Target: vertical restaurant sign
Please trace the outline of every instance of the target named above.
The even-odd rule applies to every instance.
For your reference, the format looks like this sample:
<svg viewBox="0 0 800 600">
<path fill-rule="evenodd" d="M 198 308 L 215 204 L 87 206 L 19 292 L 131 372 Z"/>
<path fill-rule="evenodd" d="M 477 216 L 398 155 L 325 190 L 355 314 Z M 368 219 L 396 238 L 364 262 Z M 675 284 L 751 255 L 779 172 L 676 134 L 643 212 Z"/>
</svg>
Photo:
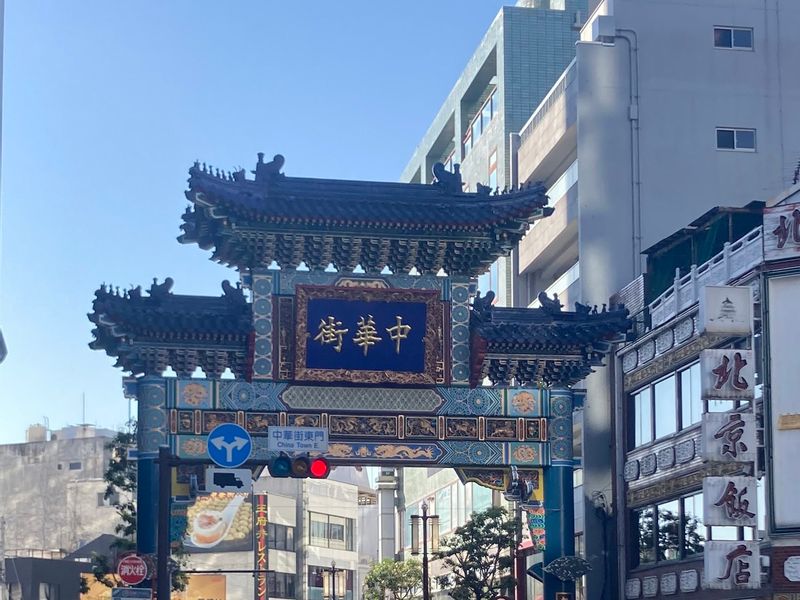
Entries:
<svg viewBox="0 0 800 600">
<path fill-rule="evenodd" d="M 753 350 L 727 349 L 702 350 L 700 357 L 702 392 L 703 397 L 707 399 L 724 399 L 737 400 L 754 398 L 755 357 Z"/>
<path fill-rule="evenodd" d="M 703 588 L 710 589 L 733 590 L 738 589 L 760 589 L 760 562 L 759 541 L 706 541 L 704 549 L 704 576 Z"/>
<path fill-rule="evenodd" d="M 702 417 L 701 452 L 703 460 L 715 462 L 732 462 L 741 463 L 754 462 L 756 458 L 757 443 L 756 438 L 756 420 L 753 412 L 736 412 L 723 413 L 704 413 Z"/>
<path fill-rule="evenodd" d="M 757 487 L 756 477 L 729 476 L 727 477 L 706 477 L 703 481 L 703 500 L 704 508 L 703 519 L 706 526 L 750 526 L 755 527 L 757 523 Z"/>
<path fill-rule="evenodd" d="M 254 568 L 257 572 L 255 590 L 255 600 L 267 600 L 268 596 L 268 584 L 266 571 L 269 567 L 267 538 L 268 524 L 268 513 L 267 494 L 255 494 L 254 513 L 254 520 L 253 529 L 255 533 L 255 541 Z"/>
<path fill-rule="evenodd" d="M 708 333 L 737 336 L 748 336 L 752 334 L 752 290 L 746 286 L 705 286 L 700 294 L 698 321 L 698 328 L 700 333 Z"/>
<path fill-rule="evenodd" d="M 764 210 L 763 223 L 764 256 L 767 261 L 771 261 L 800 256 L 800 203 L 775 206 Z"/>
<path fill-rule="evenodd" d="M 406 290 L 321 286 L 296 286 L 297 339 L 295 376 L 297 380 L 330 382 L 343 381 L 357 383 L 433 384 L 444 383 L 443 305 L 436 290 Z"/>
</svg>

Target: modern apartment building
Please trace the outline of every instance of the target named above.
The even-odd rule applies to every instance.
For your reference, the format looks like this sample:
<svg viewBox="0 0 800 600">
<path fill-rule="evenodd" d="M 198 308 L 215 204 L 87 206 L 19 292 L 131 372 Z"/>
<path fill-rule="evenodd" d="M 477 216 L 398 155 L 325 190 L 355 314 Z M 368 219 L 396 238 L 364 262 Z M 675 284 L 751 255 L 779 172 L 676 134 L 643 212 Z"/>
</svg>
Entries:
<svg viewBox="0 0 800 600">
<path fill-rule="evenodd" d="M 534 109 L 575 55 L 575 45 L 578 35 L 573 25 L 581 15 L 586 15 L 587 0 L 520 0 L 516 6 L 506 6 L 500 10 L 433 120 L 401 175 L 401 181 L 427 183 L 433 182 L 432 166 L 440 161 L 450 172 L 458 165 L 466 186 L 474 192 L 479 183 L 494 189 L 508 187 L 512 182 L 509 168 L 510 134 L 520 130 Z M 502 258 L 491 270 L 487 286 L 497 293 L 498 304 L 510 306 L 511 263 Z"/>
<path fill-rule="evenodd" d="M 433 182 L 432 166 L 440 161 L 451 172 L 458 166 L 466 187 L 474 191 L 478 183 L 501 190 L 512 185 L 511 159 L 513 151 L 511 134 L 518 132 L 574 56 L 578 30 L 574 25 L 587 15 L 587 0 L 519 0 L 515 6 L 506 6 L 501 9 L 437 113 L 401 175 L 401 181 L 427 183 Z M 411 515 L 420 513 L 421 502 L 426 501 L 432 513 L 440 516 L 440 531 L 443 536 L 466 522 L 471 513 L 502 502 L 500 495 L 474 484 L 463 485 L 451 470 L 405 470 L 399 476 L 399 520 L 397 548 L 405 558 L 409 556 Z M 512 306 L 512 258 L 501 258 L 479 279 L 478 288 L 483 292 L 494 290 L 498 306 Z M 528 597 L 534 598 L 541 590 L 534 581 L 523 576 L 528 582 Z"/>
<path fill-rule="evenodd" d="M 557 293 L 565 306 L 577 301 L 599 305 L 645 270 L 642 252 L 716 205 L 741 206 L 776 194 L 789 185 L 800 150 L 800 80 L 791 76 L 793 57 L 800 53 L 800 39 L 793 33 L 800 23 L 800 4 L 789 0 L 689 0 L 604 0 L 594 9 L 582 27 L 574 59 L 513 140 L 512 184 L 545 181 L 554 213 L 531 228 L 515 255 L 514 303 L 535 306 L 538 292 Z M 599 598 L 610 571 L 614 527 L 612 441 L 614 419 L 608 405 L 615 374 L 610 368 L 587 378 L 583 425 L 586 555 L 595 568 L 589 575 L 589 598 Z M 639 288 L 648 302 L 665 288 L 653 279 Z"/>
</svg>

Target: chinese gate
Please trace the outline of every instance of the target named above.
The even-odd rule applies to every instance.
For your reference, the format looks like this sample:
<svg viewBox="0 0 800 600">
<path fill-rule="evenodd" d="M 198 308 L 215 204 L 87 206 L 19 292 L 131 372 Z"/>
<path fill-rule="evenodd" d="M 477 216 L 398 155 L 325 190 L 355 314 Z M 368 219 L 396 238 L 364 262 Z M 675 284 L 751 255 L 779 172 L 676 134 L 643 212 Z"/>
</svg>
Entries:
<svg viewBox="0 0 800 600">
<path fill-rule="evenodd" d="M 282 157 L 265 164 L 260 154 L 253 181 L 243 171 L 228 175 L 196 163 L 191 169 L 180 241 L 212 251 L 211 259 L 238 268 L 241 282 L 234 286 L 224 280 L 220 298 L 172 294 L 172 280 L 122 292 L 101 285 L 88 318 L 96 325 L 91 346 L 117 358 L 117 365 L 137 376 L 128 380 L 127 391 L 139 400 L 138 552 L 151 554 L 156 548 L 158 449 L 166 444 L 179 459 L 207 459 L 206 436 L 219 423 L 234 422 L 248 430 L 253 440 L 252 464 L 263 464 L 274 455 L 266 448 L 270 427 L 307 426 L 328 428 L 330 444 L 327 456 L 332 464 L 453 467 L 462 480 L 504 490 L 509 465 L 524 473 L 543 469 L 546 540 L 544 564 L 573 554 L 572 468 L 572 412 L 576 400 L 569 386 L 588 375 L 630 325 L 625 308 L 576 305 L 575 312 L 565 311 L 558 300 L 540 294 L 540 309 L 493 308 L 491 292 L 481 296 L 474 281 L 499 257 L 509 253 L 533 221 L 550 214 L 544 189 L 540 185 L 499 193 L 463 193 L 459 174 L 437 170 L 437 183 L 430 185 L 289 178 L 281 173 Z M 545 598 L 554 600 L 557 592 L 573 592 L 573 583 L 545 573 Z M 189 378 L 198 366 L 208 378 Z M 161 377 L 169 366 L 179 377 Z M 227 369 L 236 379 L 220 378 Z"/>
</svg>

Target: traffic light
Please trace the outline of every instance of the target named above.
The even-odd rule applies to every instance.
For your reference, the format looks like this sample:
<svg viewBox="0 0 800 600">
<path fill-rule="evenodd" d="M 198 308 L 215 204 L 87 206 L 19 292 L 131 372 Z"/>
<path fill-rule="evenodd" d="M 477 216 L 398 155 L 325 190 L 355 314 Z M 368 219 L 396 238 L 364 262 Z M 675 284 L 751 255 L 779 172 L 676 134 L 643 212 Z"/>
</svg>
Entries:
<svg viewBox="0 0 800 600">
<path fill-rule="evenodd" d="M 306 454 L 294 456 L 290 456 L 285 453 L 281 453 L 280 455 L 270 460 L 268 464 L 268 470 L 271 476 L 277 478 L 309 478 L 322 479 L 327 478 L 331 469 L 327 459 L 320 457 L 310 457 Z"/>
</svg>

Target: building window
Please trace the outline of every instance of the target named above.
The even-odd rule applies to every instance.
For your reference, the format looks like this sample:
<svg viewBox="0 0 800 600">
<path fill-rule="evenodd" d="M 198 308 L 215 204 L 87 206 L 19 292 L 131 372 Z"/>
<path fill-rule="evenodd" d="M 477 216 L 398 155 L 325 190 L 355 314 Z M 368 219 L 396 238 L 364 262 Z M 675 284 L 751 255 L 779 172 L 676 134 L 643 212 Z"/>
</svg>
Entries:
<svg viewBox="0 0 800 600">
<path fill-rule="evenodd" d="M 697 493 L 690 496 L 665 502 L 654 506 L 648 506 L 632 511 L 630 536 L 634 550 L 631 554 L 632 567 L 696 556 L 703 552 L 706 532 L 703 522 L 703 502 L 702 493 Z"/>
<path fill-rule="evenodd" d="M 720 48 L 744 50 L 753 50 L 753 28 L 729 27 L 714 27 L 714 43 L 715 47 Z"/>
<path fill-rule="evenodd" d="M 629 432 L 630 448 L 633 449 L 669 435 L 700 422 L 703 412 L 715 412 L 718 408 L 711 399 L 705 407 L 701 395 L 700 368 L 699 363 L 695 363 L 631 394 L 629 402 Z M 729 401 L 725 401 L 724 410 L 729 410 L 735 406 Z"/>
<path fill-rule="evenodd" d="M 81 470 L 81 462 L 70 462 L 69 465 L 69 470 Z"/>
<path fill-rule="evenodd" d="M 285 598 L 290 599 L 295 597 L 295 575 L 288 573 L 270 572 L 267 574 L 268 596 L 272 598 Z"/>
<path fill-rule="evenodd" d="M 331 515 L 309 512 L 310 529 L 309 536 L 311 545 L 350 551 L 354 549 L 354 519 Z"/>
<path fill-rule="evenodd" d="M 294 527 L 272 523 L 268 523 L 267 528 L 267 545 L 269 549 L 283 550 L 293 552 L 295 551 L 294 536 Z"/>
<path fill-rule="evenodd" d="M 481 106 L 467 128 L 463 140 L 463 155 L 466 156 L 481 136 L 487 129 L 489 124 L 497 113 L 496 90 L 494 90 Z"/>
<path fill-rule="evenodd" d="M 99 492 L 97 495 L 97 507 L 110 507 L 119 504 L 119 495 L 116 493 L 111 494 L 110 496 L 106 497 L 105 493 Z"/>
<path fill-rule="evenodd" d="M 756 148 L 756 129 L 727 128 L 716 128 L 717 149 L 722 150 L 728 150 L 754 152 Z"/>
</svg>

